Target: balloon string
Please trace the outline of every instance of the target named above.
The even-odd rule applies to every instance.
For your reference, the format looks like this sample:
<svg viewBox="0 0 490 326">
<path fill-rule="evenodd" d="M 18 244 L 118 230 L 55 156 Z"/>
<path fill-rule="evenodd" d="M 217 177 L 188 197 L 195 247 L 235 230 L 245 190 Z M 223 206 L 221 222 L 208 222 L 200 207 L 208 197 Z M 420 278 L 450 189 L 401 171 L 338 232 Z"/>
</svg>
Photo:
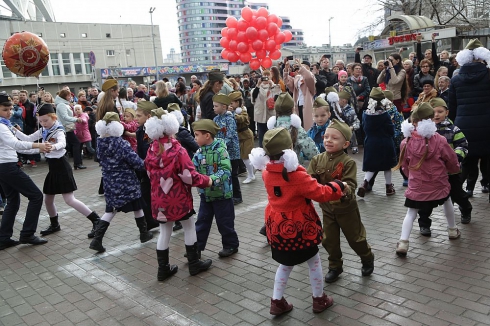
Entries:
<svg viewBox="0 0 490 326">
<path fill-rule="evenodd" d="M 38 113 L 36 111 L 36 117 L 37 127 L 39 131 L 40 129 L 40 125 L 38 117 Z M 39 90 L 39 77 L 36 77 L 37 90 Z M 40 139 L 38 139 L 37 142 L 40 143 Z M 37 107 L 36 105 L 36 109 L 37 111 Z"/>
</svg>

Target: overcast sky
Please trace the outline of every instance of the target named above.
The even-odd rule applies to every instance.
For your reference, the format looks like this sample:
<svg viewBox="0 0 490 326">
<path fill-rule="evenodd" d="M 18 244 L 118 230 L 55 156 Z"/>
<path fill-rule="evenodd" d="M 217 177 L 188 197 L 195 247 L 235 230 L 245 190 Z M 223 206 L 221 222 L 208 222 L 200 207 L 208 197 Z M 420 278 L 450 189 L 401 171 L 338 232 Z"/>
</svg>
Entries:
<svg viewBox="0 0 490 326">
<path fill-rule="evenodd" d="M 317 0 L 294 1 L 276 0 L 265 0 L 256 2 L 268 2 L 270 13 L 283 16 L 290 16 L 292 27 L 303 29 L 306 44 L 310 46 L 318 46 L 329 43 L 328 17 L 334 17 L 331 22 L 332 45 L 341 45 L 347 43 L 356 43 L 358 30 L 372 22 L 376 14 L 381 14 L 379 7 L 371 5 L 377 0 L 345 0 L 341 1 Z M 102 23 L 150 24 L 149 7 L 156 7 L 153 17 L 154 24 L 159 25 L 162 39 L 162 48 L 164 57 L 173 48 L 180 52 L 179 44 L 177 18 L 176 0 L 85 0 L 79 1 L 51 0 L 57 22 Z M 4 9 L 0 8 L 1 13 L 7 13 Z M 0 4 L 4 5 L 2 0 Z"/>
</svg>

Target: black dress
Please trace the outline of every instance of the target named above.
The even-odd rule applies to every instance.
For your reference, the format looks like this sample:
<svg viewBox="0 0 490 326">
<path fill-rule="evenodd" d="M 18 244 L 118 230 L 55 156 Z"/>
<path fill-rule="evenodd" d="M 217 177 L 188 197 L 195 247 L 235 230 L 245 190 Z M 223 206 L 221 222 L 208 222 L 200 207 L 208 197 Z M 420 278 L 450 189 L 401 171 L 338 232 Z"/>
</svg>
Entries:
<svg viewBox="0 0 490 326">
<path fill-rule="evenodd" d="M 63 156 L 59 158 L 47 158 L 48 165 L 49 167 L 49 171 L 45 179 L 43 189 L 43 193 L 48 195 L 63 194 L 72 192 L 78 189 L 75 180 L 73 176 L 72 168 L 69 163 L 65 156 Z"/>
</svg>

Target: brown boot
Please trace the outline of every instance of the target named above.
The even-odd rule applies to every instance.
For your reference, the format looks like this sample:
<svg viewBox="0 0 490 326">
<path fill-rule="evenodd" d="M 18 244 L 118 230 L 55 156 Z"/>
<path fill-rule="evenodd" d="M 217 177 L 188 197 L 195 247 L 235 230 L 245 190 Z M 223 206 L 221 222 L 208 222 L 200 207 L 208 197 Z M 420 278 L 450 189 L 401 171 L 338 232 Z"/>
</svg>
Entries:
<svg viewBox="0 0 490 326">
<path fill-rule="evenodd" d="M 328 296 L 324 293 L 321 297 L 312 297 L 313 299 L 313 305 L 312 309 L 314 313 L 319 313 L 325 310 L 331 306 L 333 305 L 333 298 Z"/>
<path fill-rule="evenodd" d="M 363 185 L 359 187 L 357 194 L 360 197 L 364 197 L 368 187 L 369 187 L 369 182 L 366 180 L 364 180 Z"/>
<path fill-rule="evenodd" d="M 389 186 L 387 183 L 386 188 L 386 196 L 390 196 L 395 195 L 395 191 L 394 186 L 393 184 L 389 184 Z"/>
<path fill-rule="evenodd" d="M 290 311 L 293 309 L 293 305 L 288 303 L 283 296 L 280 300 L 275 300 L 271 298 L 271 301 L 270 314 L 275 315 L 277 316 Z"/>
</svg>

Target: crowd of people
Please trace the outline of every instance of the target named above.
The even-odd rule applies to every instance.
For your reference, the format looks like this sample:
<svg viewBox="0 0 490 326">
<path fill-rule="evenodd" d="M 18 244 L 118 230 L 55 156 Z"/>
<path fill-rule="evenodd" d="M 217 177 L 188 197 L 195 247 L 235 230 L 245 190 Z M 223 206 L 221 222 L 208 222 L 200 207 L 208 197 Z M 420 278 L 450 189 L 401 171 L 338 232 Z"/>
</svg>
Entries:
<svg viewBox="0 0 490 326">
<path fill-rule="evenodd" d="M 310 271 L 314 312 L 322 312 L 333 304 L 333 299 L 324 293 L 322 284 L 335 282 L 343 271 L 340 230 L 361 261 L 361 275 L 366 276 L 373 274 L 375 258 L 368 243 L 356 197 L 366 197 L 371 190 L 378 172 L 383 171 L 387 196 L 396 195 L 391 173 L 399 169 L 404 181 L 407 211 L 395 251 L 403 257 L 408 252 L 410 234 L 417 214 L 421 235 L 431 236 L 431 210 L 443 205 L 449 240 L 462 236 L 456 224 L 452 202 L 458 203 L 463 225 L 471 222 L 471 201 L 481 167 L 481 192 L 489 193 L 490 135 L 485 129 L 490 123 L 490 51 L 475 39 L 453 57 L 447 51 L 437 54 L 433 35 L 432 48 L 421 54 L 421 38 L 417 38 L 417 51 L 404 59 L 396 52 L 373 67 L 372 55 L 359 56 L 361 49 L 356 49 L 355 62 L 346 64 L 340 60 L 330 69 L 330 57 L 324 54 L 319 63 L 287 59 L 268 70 L 255 71 L 228 77 L 219 71 L 210 71 L 204 83 L 193 75 L 189 86 L 181 76 L 174 86 L 166 79 L 156 81 L 149 87 L 132 83 L 121 89 L 116 79 L 108 78 L 102 86 L 102 92 L 94 88 L 74 94 L 65 86 L 54 96 L 42 90 L 30 94 L 26 91 L 0 92 L 0 183 L 3 214 L 0 229 L 0 250 L 24 243 L 36 245 L 48 242 L 35 234 L 43 199 L 51 224 L 40 233 L 44 236 L 61 230 L 54 196 L 61 194 L 65 202 L 90 221 L 90 249 L 104 253 L 103 238 L 117 212 L 133 212 L 141 243 L 152 240 L 152 229 L 159 226 L 156 254 L 158 265 L 157 279 L 162 282 L 176 273 L 179 268 L 169 262 L 169 245 L 172 232 L 183 229 L 190 275 L 195 275 L 211 267 L 212 259 L 202 259 L 214 217 L 222 240 L 219 257 L 229 257 L 238 252 L 239 239 L 234 227 L 235 207 L 243 202 L 242 185 L 256 181 L 256 170 L 261 170 L 268 198 L 263 227 L 259 231 L 269 241 L 273 259 L 279 263 L 275 278 L 270 313 L 278 316 L 294 308 L 283 296 L 293 266 L 306 262 Z M 102 176 L 98 194 L 106 199 L 105 213 L 101 216 L 73 196 L 77 186 L 73 170 L 84 169 L 83 158 L 93 158 L 101 164 Z M 35 167 L 40 158 L 42 152 L 50 167 L 41 192 L 22 169 L 25 164 Z M 20 206 L 20 193 L 29 200 L 19 241 L 12 239 L 14 222 Z M 347 154 L 357 155 L 362 145 L 364 179 L 358 185 L 356 162 Z M 318 247 L 321 243 L 328 253 L 328 271 L 324 278 Z M 195 223 L 193 204 L 192 187 L 198 187 L 200 202 Z M 311 201 L 319 201 L 323 219 L 318 215 Z M 73 169 L 68 160 L 68 156 L 73 156 Z"/>
</svg>

